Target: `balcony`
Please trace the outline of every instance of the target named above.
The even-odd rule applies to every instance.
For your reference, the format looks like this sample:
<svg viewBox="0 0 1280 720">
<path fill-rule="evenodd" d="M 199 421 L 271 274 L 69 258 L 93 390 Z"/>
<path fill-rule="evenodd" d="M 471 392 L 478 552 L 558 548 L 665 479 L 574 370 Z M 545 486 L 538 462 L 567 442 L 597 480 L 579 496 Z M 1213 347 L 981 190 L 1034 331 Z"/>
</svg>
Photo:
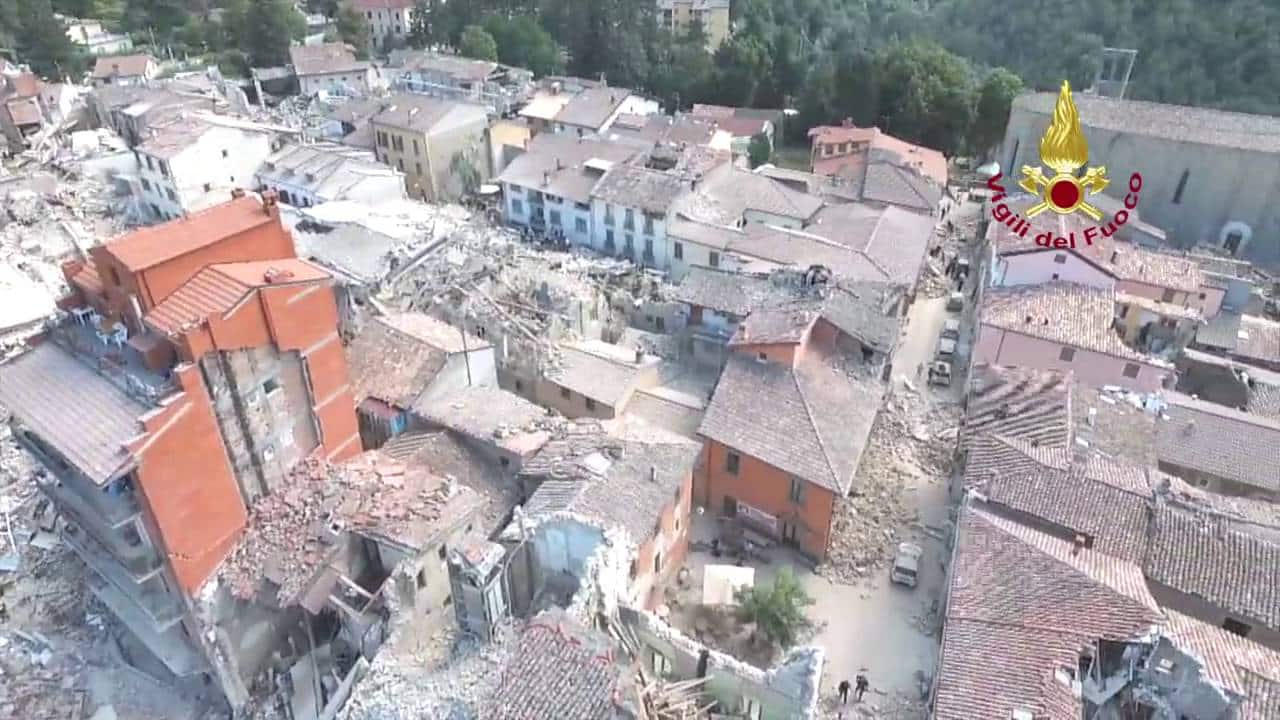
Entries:
<svg viewBox="0 0 1280 720">
<path fill-rule="evenodd" d="M 24 447 L 34 454 L 50 472 L 44 476 L 36 475 L 37 486 L 57 507 L 60 513 L 74 517 L 80 523 L 92 522 L 107 530 L 117 530 L 137 517 L 141 510 L 132 493 L 111 496 L 85 479 L 77 477 L 57 477 L 56 465 L 36 446 L 20 434 L 14 435 Z M 81 482 L 92 492 L 102 493 L 103 498 L 96 502 L 78 492 L 72 485 Z"/>
<path fill-rule="evenodd" d="M 158 564 L 148 572 L 140 576 L 133 573 L 123 565 L 85 531 L 77 527 L 64 527 L 61 537 L 98 576 L 121 593 L 148 622 L 155 632 L 163 632 L 181 621 L 182 610 L 177 598 L 160 588 L 154 581 L 159 577 L 161 570 Z"/>
<path fill-rule="evenodd" d="M 132 398 L 149 405 L 153 405 L 176 390 L 176 384 L 167 372 L 163 374 L 157 373 L 146 367 L 141 354 L 127 342 L 119 344 L 101 339 L 97 329 L 88 317 L 81 321 L 68 314 L 50 326 L 48 334 L 49 340 L 66 350 L 80 361 L 94 369 Z"/>
</svg>

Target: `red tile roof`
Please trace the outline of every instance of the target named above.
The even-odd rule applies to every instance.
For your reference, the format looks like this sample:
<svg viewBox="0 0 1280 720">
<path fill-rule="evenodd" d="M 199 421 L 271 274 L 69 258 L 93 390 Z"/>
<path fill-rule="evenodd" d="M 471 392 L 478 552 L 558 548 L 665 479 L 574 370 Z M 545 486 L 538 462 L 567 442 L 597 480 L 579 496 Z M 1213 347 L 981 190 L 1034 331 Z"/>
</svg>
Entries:
<svg viewBox="0 0 1280 720">
<path fill-rule="evenodd" d="M 106 251 L 130 270 L 136 271 L 148 268 L 215 243 L 223 239 L 267 223 L 276 222 L 275 218 L 267 213 L 256 196 L 247 195 L 173 221 L 132 231 L 109 242 L 105 247 Z"/>
<path fill-rule="evenodd" d="M 198 324 L 213 315 L 230 311 L 255 289 L 268 286 L 313 282 L 330 278 L 327 273 L 305 260 L 289 259 L 211 265 L 203 269 L 149 312 L 144 319 L 147 324 L 159 332 L 172 336 Z"/>
<path fill-rule="evenodd" d="M 852 142 L 869 144 L 869 149 L 894 156 L 899 162 L 916 168 L 925 175 L 944 187 L 947 183 L 948 167 L 945 156 L 939 151 L 910 143 L 882 132 L 877 128 L 860 128 L 852 126 L 819 126 L 810 129 L 808 133 L 813 142 L 826 144 Z M 855 153 L 840 156 L 816 159 L 812 169 L 814 173 L 825 175 L 838 174 L 845 165 L 860 166 L 866 163 L 866 153 Z"/>
</svg>

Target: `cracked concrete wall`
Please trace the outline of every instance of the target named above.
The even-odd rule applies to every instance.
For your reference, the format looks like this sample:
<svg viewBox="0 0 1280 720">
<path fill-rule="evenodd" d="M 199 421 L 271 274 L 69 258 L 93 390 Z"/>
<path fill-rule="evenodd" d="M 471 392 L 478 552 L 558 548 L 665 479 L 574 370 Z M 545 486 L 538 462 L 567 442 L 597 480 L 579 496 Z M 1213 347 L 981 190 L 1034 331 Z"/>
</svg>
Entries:
<svg viewBox="0 0 1280 720">
<path fill-rule="evenodd" d="M 266 346 L 244 350 L 209 354 L 200 359 L 200 366 L 210 389 L 216 417 L 246 504 L 250 505 L 259 496 L 273 492 L 284 480 L 289 468 L 312 451 L 318 442 L 300 356 L 297 352 L 279 353 L 274 347 Z"/>
</svg>

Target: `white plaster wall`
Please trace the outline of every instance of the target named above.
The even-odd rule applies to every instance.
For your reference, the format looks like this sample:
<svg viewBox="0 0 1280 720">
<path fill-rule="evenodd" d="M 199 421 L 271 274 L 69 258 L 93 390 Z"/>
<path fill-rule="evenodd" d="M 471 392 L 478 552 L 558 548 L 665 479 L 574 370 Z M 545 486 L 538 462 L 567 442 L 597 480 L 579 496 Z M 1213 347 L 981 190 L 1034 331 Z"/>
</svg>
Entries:
<svg viewBox="0 0 1280 720">
<path fill-rule="evenodd" d="M 1072 361 L 1066 362 L 1059 359 L 1063 344 L 983 325 L 973 352 L 973 362 L 1018 366 L 1031 368 L 1074 372 L 1079 379 L 1089 385 L 1115 385 L 1139 392 L 1148 393 L 1161 389 L 1165 376 L 1172 373 L 1174 369 L 1138 362 L 1139 372 L 1136 378 L 1124 377 L 1123 372 L 1125 365 L 1134 361 L 1078 348 Z"/>
<path fill-rule="evenodd" d="M 1006 255 L 999 258 L 993 268 L 995 276 L 993 284 L 997 286 L 1037 285 L 1057 279 L 1102 288 L 1114 289 L 1115 281 L 1111 276 L 1068 251 L 1060 250 Z M 1056 257 L 1065 257 L 1065 263 L 1054 262 Z"/>
<path fill-rule="evenodd" d="M 239 128 L 213 127 L 204 133 L 197 142 L 185 149 L 169 161 L 173 181 L 183 212 L 194 212 L 229 200 L 232 188 L 251 188 L 256 183 L 255 172 L 272 152 L 270 133 L 252 131 Z"/>
</svg>

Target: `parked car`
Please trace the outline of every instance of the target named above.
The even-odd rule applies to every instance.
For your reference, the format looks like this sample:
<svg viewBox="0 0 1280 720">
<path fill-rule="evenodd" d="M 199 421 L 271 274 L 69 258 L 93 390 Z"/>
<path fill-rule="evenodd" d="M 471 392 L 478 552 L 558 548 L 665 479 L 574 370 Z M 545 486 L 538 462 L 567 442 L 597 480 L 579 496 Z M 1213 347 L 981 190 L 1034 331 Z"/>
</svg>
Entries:
<svg viewBox="0 0 1280 720">
<path fill-rule="evenodd" d="M 944 337 L 939 339 L 937 350 L 937 358 L 944 360 L 949 360 L 955 353 L 957 344 L 956 340 Z"/>
<path fill-rule="evenodd" d="M 964 307 L 965 301 L 964 293 L 957 291 L 951 293 L 948 298 L 946 306 L 946 311 L 957 312 L 962 311 Z"/>
<path fill-rule="evenodd" d="M 930 364 L 928 380 L 929 384 L 944 387 L 949 387 L 951 383 L 952 371 L 951 362 L 938 360 Z"/>
<path fill-rule="evenodd" d="M 942 336 L 944 338 L 958 340 L 960 331 L 960 320 L 953 318 L 949 318 L 944 321 Z"/>
<path fill-rule="evenodd" d="M 920 562 L 923 551 L 922 547 L 915 543 L 903 542 L 899 546 L 890 574 L 890 581 L 910 587 L 914 587 L 917 585 Z"/>
</svg>

